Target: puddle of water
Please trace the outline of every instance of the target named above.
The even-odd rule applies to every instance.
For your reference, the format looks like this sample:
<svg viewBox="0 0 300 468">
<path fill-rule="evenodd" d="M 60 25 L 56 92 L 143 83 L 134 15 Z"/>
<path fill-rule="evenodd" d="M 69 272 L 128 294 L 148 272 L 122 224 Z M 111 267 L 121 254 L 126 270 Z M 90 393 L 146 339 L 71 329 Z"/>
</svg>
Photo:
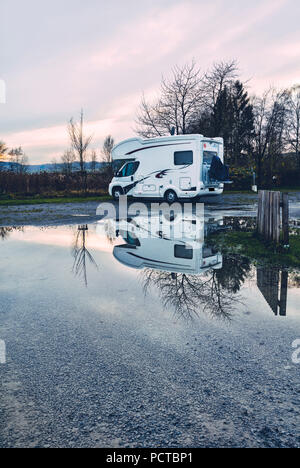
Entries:
<svg viewBox="0 0 300 468">
<path fill-rule="evenodd" d="M 98 446 L 113 447 L 117 439 L 121 447 L 250 446 L 295 446 L 298 442 L 294 419 L 297 403 L 298 367 L 292 362 L 293 344 L 300 335 L 300 274 L 278 269 L 254 266 L 246 257 L 224 254 L 206 240 L 209 234 L 237 223 L 235 228 L 248 229 L 252 222 L 246 217 L 238 221 L 211 214 L 198 224 L 186 218 L 177 232 L 172 225 L 162 226 L 159 219 L 149 220 L 137 217 L 132 220 L 105 220 L 94 224 L 77 226 L 0 228 L 0 338 L 6 347 L 6 364 L 0 366 L 5 384 L 2 403 L 4 426 L 2 437 L 4 446 L 42 446 L 49 445 L 62 446 Z"/>
<path fill-rule="evenodd" d="M 151 220 L 151 227 L 148 219 L 141 216 L 133 220 L 106 220 L 94 224 L 77 226 L 0 228 L 1 250 L 1 270 L 7 272 L 1 286 L 2 292 L 15 286 L 15 282 L 23 283 L 22 291 L 26 294 L 26 285 L 33 287 L 35 282 L 45 275 L 55 282 L 56 276 L 62 276 L 60 286 L 64 285 L 69 295 L 79 289 L 82 295 L 82 287 L 89 288 L 83 294 L 88 297 L 93 286 L 99 291 L 99 301 L 103 301 L 103 291 L 101 286 L 104 282 L 110 284 L 104 295 L 110 294 L 114 303 L 123 302 L 122 284 L 130 279 L 134 284 L 134 292 L 150 304 L 154 296 L 171 317 L 175 316 L 188 319 L 199 318 L 202 314 L 217 318 L 230 319 L 243 313 L 266 316 L 299 318 L 297 303 L 300 298 L 300 273 L 264 266 L 254 266 L 246 257 L 230 254 L 224 254 L 206 240 L 209 233 L 228 228 L 247 230 L 253 228 L 253 219 L 246 217 L 234 218 L 210 215 L 196 228 L 188 219 L 183 223 L 184 233 L 174 231 L 172 223 L 162 228 L 159 220 Z M 10 285 L 11 277 L 15 281 Z"/>
</svg>

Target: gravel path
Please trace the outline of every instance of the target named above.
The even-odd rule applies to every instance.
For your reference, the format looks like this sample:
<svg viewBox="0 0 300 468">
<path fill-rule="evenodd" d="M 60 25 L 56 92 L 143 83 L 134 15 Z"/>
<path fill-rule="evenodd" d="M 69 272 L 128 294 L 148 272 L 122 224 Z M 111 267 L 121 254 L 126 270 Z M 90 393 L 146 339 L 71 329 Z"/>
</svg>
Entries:
<svg viewBox="0 0 300 468">
<path fill-rule="evenodd" d="M 256 447 L 300 447 L 299 424 L 300 391 L 299 372 L 295 367 L 285 371 L 283 364 L 287 338 L 272 326 L 267 334 L 251 329 L 244 333 L 211 329 L 208 325 L 196 326 L 194 332 L 189 330 L 177 346 L 161 343 L 117 323 L 92 319 L 89 313 L 85 319 L 72 316 L 72 321 L 55 303 L 55 313 L 47 311 L 49 304 L 40 311 L 30 305 L 10 312 L 10 318 L 5 324 L 5 337 L 9 345 L 9 364 L 1 368 L 1 447 Z M 295 336 L 290 329 L 290 341 Z"/>
<path fill-rule="evenodd" d="M 96 202 L 89 202 L 85 203 L 57 204 L 33 205 L 26 205 L 11 207 L 0 206 L 0 226 L 14 226 L 37 225 L 44 226 L 70 224 L 91 223 L 97 221 L 96 211 L 99 204 Z M 205 204 L 207 210 L 224 212 L 224 215 L 245 215 L 254 216 L 256 212 L 257 195 L 253 194 L 226 194 L 219 197 L 204 197 L 200 200 Z M 300 192 L 295 192 L 290 194 L 291 215 L 300 219 Z"/>
</svg>

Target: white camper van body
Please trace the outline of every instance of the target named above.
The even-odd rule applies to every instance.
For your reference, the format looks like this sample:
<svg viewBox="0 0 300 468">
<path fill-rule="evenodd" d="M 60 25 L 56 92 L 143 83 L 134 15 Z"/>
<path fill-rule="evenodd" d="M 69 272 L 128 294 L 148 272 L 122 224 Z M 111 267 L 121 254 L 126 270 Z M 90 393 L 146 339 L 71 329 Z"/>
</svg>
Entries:
<svg viewBox="0 0 300 468">
<path fill-rule="evenodd" d="M 213 156 L 218 156 L 224 164 L 224 146 L 222 138 L 206 138 L 201 135 L 178 135 L 173 136 L 153 138 L 145 140 L 137 138 L 126 140 L 115 146 L 112 152 L 112 158 L 115 165 L 122 166 L 113 179 L 109 187 L 109 193 L 117 198 L 122 194 L 139 198 L 167 198 L 166 195 L 171 192 L 178 198 L 191 198 L 201 195 L 218 195 L 223 193 L 224 183 L 210 179 L 209 174 L 210 167 Z"/>
</svg>

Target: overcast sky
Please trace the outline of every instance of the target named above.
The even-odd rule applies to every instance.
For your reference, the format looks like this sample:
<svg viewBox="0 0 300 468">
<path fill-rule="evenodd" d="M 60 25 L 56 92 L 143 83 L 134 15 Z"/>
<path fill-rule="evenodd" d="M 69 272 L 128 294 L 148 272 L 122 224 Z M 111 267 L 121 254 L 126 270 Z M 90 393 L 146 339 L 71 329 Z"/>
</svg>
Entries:
<svg viewBox="0 0 300 468">
<path fill-rule="evenodd" d="M 0 78 L 6 82 L 6 104 L 0 104 L 0 138 L 10 146 L 22 145 L 29 157 L 31 163 L 50 162 L 53 157 L 59 158 L 68 145 L 66 123 L 71 116 L 78 116 L 82 106 L 88 123 L 86 130 L 94 135 L 93 146 L 99 149 L 106 134 L 112 134 L 117 141 L 134 135 L 134 118 L 142 92 L 151 97 L 155 96 L 162 74 L 168 75 L 174 64 L 182 64 L 194 58 L 202 69 L 207 69 L 214 61 L 235 59 L 239 61 L 242 79 L 249 79 L 249 93 L 260 92 L 272 85 L 286 87 L 300 82 L 300 0 L 294 0 L 168 0 L 60 0 L 0 0 Z"/>
</svg>

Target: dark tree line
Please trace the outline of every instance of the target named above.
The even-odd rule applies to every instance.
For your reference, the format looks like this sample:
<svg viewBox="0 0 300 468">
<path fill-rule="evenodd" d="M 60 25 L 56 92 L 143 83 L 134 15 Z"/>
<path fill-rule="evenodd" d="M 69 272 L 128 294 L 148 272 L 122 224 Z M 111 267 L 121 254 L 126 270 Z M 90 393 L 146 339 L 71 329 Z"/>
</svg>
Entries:
<svg viewBox="0 0 300 468">
<path fill-rule="evenodd" d="M 0 195 L 10 197 L 15 195 L 28 197 L 37 196 L 71 196 L 82 195 L 82 176 L 80 172 L 69 174 L 43 172 L 30 174 L 30 173 L 21 174 L 10 171 L 0 171 Z M 105 171 L 101 172 L 87 173 L 86 178 L 86 194 L 102 195 L 107 193 L 107 188 L 110 180 Z"/>
</svg>

